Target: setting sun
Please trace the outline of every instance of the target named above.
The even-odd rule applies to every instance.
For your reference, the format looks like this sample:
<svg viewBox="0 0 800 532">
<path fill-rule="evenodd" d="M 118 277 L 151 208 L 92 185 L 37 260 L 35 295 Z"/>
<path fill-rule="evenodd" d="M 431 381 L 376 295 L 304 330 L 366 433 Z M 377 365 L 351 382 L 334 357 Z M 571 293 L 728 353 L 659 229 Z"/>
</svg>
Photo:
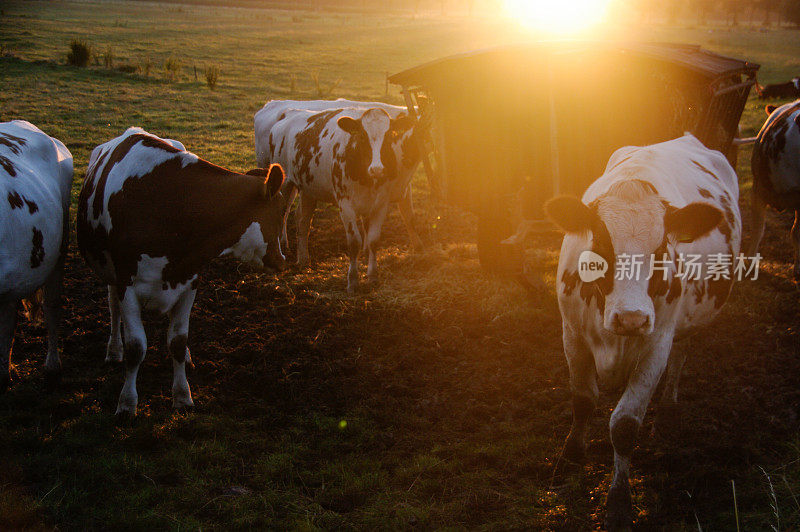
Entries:
<svg viewBox="0 0 800 532">
<path fill-rule="evenodd" d="M 551 33 L 566 34 L 579 32 L 599 23 L 604 19 L 610 0 L 565 0 L 561 1 L 543 0 L 505 0 L 505 7 L 509 16 L 524 25 L 530 28 Z"/>
</svg>

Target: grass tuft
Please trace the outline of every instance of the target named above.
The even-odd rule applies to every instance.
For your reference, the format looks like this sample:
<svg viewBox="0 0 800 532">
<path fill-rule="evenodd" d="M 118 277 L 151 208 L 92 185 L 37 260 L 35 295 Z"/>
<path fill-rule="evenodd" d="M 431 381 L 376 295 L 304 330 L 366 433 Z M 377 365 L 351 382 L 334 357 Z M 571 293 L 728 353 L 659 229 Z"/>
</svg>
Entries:
<svg viewBox="0 0 800 532">
<path fill-rule="evenodd" d="M 91 47 L 87 41 L 75 39 L 70 44 L 70 50 L 67 55 L 67 63 L 74 66 L 80 67 L 84 67 L 88 66 L 92 55 Z"/>
<path fill-rule="evenodd" d="M 210 66 L 206 66 L 204 71 L 206 83 L 210 90 L 214 90 L 217 84 L 218 78 L 220 71 L 219 67 L 215 65 Z"/>
</svg>

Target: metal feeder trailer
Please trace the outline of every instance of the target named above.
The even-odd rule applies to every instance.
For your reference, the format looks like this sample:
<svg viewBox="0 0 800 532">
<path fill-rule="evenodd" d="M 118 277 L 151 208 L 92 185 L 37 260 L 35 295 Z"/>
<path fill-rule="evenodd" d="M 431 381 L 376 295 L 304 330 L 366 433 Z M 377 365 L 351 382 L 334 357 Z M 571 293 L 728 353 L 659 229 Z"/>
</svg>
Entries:
<svg viewBox="0 0 800 532">
<path fill-rule="evenodd" d="M 543 203 L 556 194 L 580 195 L 602 173 L 611 154 L 621 146 L 654 144 L 691 132 L 707 146 L 730 155 L 738 123 L 759 65 L 715 54 L 693 45 L 653 43 L 546 42 L 481 50 L 439 59 L 393 75 L 388 81 L 401 86 L 409 111 L 431 126 L 424 163 L 434 194 L 449 203 L 470 210 L 478 216 L 478 247 L 482 265 L 492 271 L 520 271 L 523 250 L 518 246 L 504 246 L 499 243 L 513 233 L 521 215 L 543 230 L 551 227 L 543 218 Z"/>
</svg>

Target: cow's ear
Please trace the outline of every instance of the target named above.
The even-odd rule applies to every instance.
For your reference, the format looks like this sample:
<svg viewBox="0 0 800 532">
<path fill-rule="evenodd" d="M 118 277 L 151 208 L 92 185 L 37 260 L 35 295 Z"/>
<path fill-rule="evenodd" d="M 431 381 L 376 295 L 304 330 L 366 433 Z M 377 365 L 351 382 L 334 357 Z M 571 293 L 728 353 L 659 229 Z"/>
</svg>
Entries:
<svg viewBox="0 0 800 532">
<path fill-rule="evenodd" d="M 568 233 L 582 233 L 592 229 L 596 216 L 594 212 L 577 198 L 573 196 L 557 196 L 547 201 L 544 206 L 545 213 L 559 228 Z"/>
<path fill-rule="evenodd" d="M 777 106 L 771 104 L 766 106 L 765 107 L 765 111 L 767 115 L 771 115 L 777 108 Z"/>
<path fill-rule="evenodd" d="M 400 132 L 404 132 L 412 128 L 417 121 L 406 113 L 391 121 L 390 129 L 394 131 Z"/>
<path fill-rule="evenodd" d="M 665 231 L 673 240 L 683 243 L 691 242 L 707 234 L 719 225 L 723 217 L 723 213 L 716 207 L 710 204 L 702 202 L 693 202 L 680 209 L 668 209 L 665 218 Z"/>
<path fill-rule="evenodd" d="M 337 125 L 343 130 L 348 133 L 352 135 L 356 133 L 362 129 L 360 121 L 346 116 L 342 116 L 337 121 Z"/>
<path fill-rule="evenodd" d="M 266 198 L 272 198 L 278 194 L 285 179 L 285 174 L 280 164 L 271 164 L 268 170 L 267 176 L 264 182 L 262 193 Z"/>
</svg>

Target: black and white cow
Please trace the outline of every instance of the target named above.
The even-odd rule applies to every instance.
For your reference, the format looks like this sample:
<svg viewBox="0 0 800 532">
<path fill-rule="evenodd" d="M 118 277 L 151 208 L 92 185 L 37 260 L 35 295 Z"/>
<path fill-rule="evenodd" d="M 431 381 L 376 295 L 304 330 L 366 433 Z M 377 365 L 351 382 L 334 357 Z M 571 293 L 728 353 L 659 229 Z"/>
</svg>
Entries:
<svg viewBox="0 0 800 532">
<path fill-rule="evenodd" d="M 308 233 L 317 201 L 333 202 L 338 205 L 347 236 L 349 263 L 347 291 L 352 293 L 359 282 L 358 257 L 363 247 L 369 252 L 368 275 L 371 281 L 376 277 L 375 247 L 391 202 L 403 198 L 407 193 L 411 176 L 421 157 L 414 138 L 416 121 L 404 114 L 394 118 L 383 108 L 350 108 L 323 111 L 287 110 L 281 113 L 281 119 L 271 127 L 268 138 L 268 162 L 282 164 L 288 176 L 284 194 L 297 187 L 300 194 L 298 225 L 298 264 L 303 265 L 308 261 Z M 365 223 L 366 234 L 362 236 L 359 226 L 360 217 Z"/>
<path fill-rule="evenodd" d="M 753 176 L 753 194 L 751 200 L 754 231 L 748 254 L 753 256 L 757 251 L 765 229 L 766 205 L 781 211 L 788 209 L 794 211 L 795 217 L 791 233 L 795 253 L 794 278 L 800 282 L 800 100 L 779 107 L 767 106 L 766 110 L 769 115 L 758 135 L 752 152 L 751 165 Z"/>
<path fill-rule="evenodd" d="M 280 191 L 285 175 L 278 164 L 250 175 L 236 173 L 212 164 L 185 150 L 181 143 L 156 137 L 139 128 L 130 128 L 124 134 L 94 149 L 79 199 L 77 229 L 79 248 L 86 261 L 108 286 L 111 328 L 106 361 L 125 361 L 126 378 L 117 407 L 118 416 L 135 415 L 137 404 L 136 377 L 148 345 L 140 313 L 149 309 L 168 314 L 170 321 L 167 338 L 174 369 L 172 391 L 174 408 L 191 407 L 193 403 L 185 372 L 185 363 L 191 360 L 187 344 L 189 317 L 196 293 L 199 272 L 204 265 L 217 256 L 231 254 L 241 259 L 280 269 L 285 265 L 278 240 L 284 206 Z M 121 336 L 120 321 L 125 328 Z"/>
<path fill-rule="evenodd" d="M 647 147 L 624 147 L 613 154 L 603 175 L 590 186 L 581 199 L 566 196 L 554 198 L 545 205 L 548 216 L 567 233 L 563 241 L 557 275 L 557 294 L 562 317 L 564 350 L 569 365 L 573 407 L 573 424 L 565 445 L 564 456 L 574 462 L 583 459 L 588 421 L 596 406 L 599 384 L 625 389 L 610 419 L 610 433 L 614 451 L 614 475 L 607 501 L 607 525 L 611 530 L 627 527 L 632 519 L 629 485 L 629 464 L 636 440 L 647 407 L 663 373 L 667 371 L 663 400 L 665 406 L 677 401 L 677 382 L 687 352 L 672 343 L 708 323 L 718 312 L 728 297 L 733 277 L 708 276 L 715 255 L 738 256 L 741 235 L 737 175 L 722 154 L 708 149 L 689 133 L 684 137 Z M 606 275 L 582 276 L 579 267 L 581 254 L 590 251 L 586 256 L 608 264 Z M 681 256 L 703 266 L 701 272 L 678 275 Z M 641 258 L 641 273 L 637 276 L 633 268 L 623 271 L 628 256 Z"/>
<path fill-rule="evenodd" d="M 391 119 L 398 120 L 408 115 L 405 108 L 380 102 L 372 102 L 338 99 L 336 100 L 272 100 L 256 113 L 254 120 L 256 159 L 259 167 L 264 167 L 270 159 L 270 153 L 276 151 L 270 144 L 269 136 L 273 126 L 286 116 L 288 110 L 301 110 L 318 112 L 339 109 L 351 108 L 365 110 L 375 108 L 384 109 Z M 421 159 L 417 145 L 412 137 L 400 137 L 394 145 L 396 159 L 404 163 L 398 167 L 400 181 L 409 183 Z M 411 187 L 407 186 L 400 197 L 391 199 L 397 202 L 400 214 L 409 236 L 410 242 L 415 249 L 422 249 L 422 242 L 414 226 L 413 204 Z M 290 206 L 297 191 L 296 187 L 291 187 L 287 199 Z M 285 250 L 288 244 L 285 224 L 282 238 L 282 244 Z"/>
<path fill-rule="evenodd" d="M 48 348 L 45 369 L 50 384 L 60 376 L 61 364 L 58 349 L 58 337 L 60 324 L 63 269 L 68 236 L 70 193 L 73 176 L 73 157 L 62 142 L 49 136 L 27 121 L 12 121 L 0 124 L 0 193 L 3 199 L 0 205 L 0 394 L 8 388 L 10 380 L 10 356 L 20 300 L 33 294 L 38 288 L 43 287 L 44 299 L 44 311 L 48 337 Z"/>
</svg>

